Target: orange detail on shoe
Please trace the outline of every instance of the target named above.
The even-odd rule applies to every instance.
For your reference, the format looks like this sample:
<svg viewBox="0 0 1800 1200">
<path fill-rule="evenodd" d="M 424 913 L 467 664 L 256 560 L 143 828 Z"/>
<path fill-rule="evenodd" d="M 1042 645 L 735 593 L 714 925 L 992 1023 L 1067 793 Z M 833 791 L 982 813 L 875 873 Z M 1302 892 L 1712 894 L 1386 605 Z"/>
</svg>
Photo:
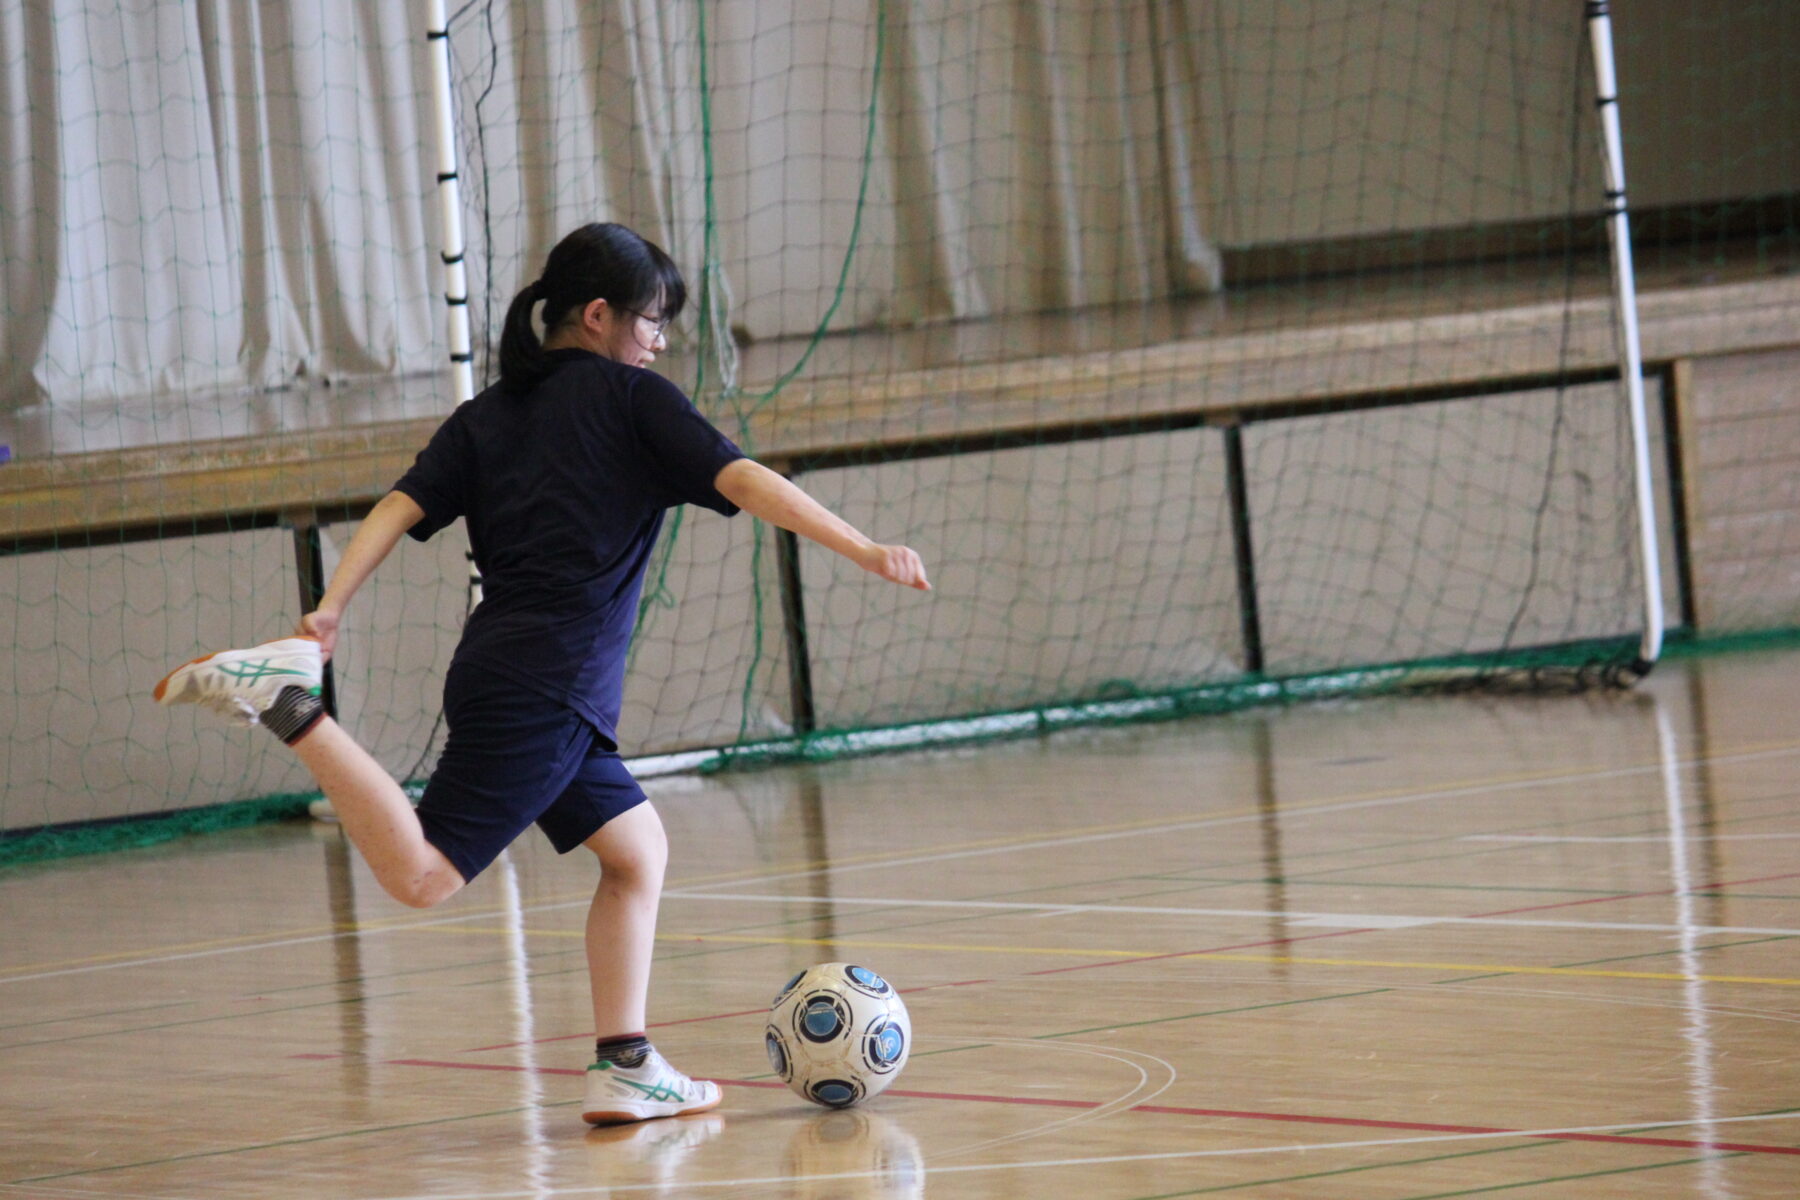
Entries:
<svg viewBox="0 0 1800 1200">
<path fill-rule="evenodd" d="M 166 675 L 159 681 L 154 690 L 154 698 L 157 702 L 161 701 L 166 691 L 167 685 L 174 675 L 187 668 L 207 661 L 216 656 L 219 652 L 214 652 L 189 661 Z"/>
<path fill-rule="evenodd" d="M 168 683 L 174 675 L 185 669 L 205 662 L 223 652 L 214 652 L 191 660 L 167 674 L 159 681 L 154 690 L 153 698 L 160 703 L 166 691 Z M 287 637 L 275 639 L 258 645 L 269 645 L 279 641 L 301 640 L 319 642 L 317 636 L 304 634 L 295 634 Z"/>
</svg>

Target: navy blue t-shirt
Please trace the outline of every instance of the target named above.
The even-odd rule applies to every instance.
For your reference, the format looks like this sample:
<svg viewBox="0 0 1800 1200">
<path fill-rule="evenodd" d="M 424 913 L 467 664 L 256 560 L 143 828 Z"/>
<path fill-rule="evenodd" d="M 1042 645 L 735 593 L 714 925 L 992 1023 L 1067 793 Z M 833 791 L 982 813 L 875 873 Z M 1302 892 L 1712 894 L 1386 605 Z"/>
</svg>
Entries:
<svg viewBox="0 0 1800 1200">
<path fill-rule="evenodd" d="M 470 617 L 454 659 L 496 672 L 580 712 L 616 747 L 625 662 L 646 568 L 666 510 L 682 503 L 699 504 L 729 517 L 738 510 L 713 487 L 718 472 L 743 453 L 704 419 L 678 387 L 648 370 L 626 366 L 582 349 L 550 351 L 550 375 L 526 394 L 491 388 L 455 409 L 394 488 L 417 502 L 426 514 L 409 532 L 421 541 L 463 516 L 483 586 L 483 598 Z"/>
</svg>

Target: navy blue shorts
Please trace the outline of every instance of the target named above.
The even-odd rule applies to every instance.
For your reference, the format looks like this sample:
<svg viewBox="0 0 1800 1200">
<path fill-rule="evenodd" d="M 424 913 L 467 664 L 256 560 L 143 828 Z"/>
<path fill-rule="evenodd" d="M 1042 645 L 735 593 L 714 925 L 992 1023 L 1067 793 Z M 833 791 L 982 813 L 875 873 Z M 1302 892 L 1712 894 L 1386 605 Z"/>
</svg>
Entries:
<svg viewBox="0 0 1800 1200">
<path fill-rule="evenodd" d="M 444 705 L 448 740 L 417 809 L 427 840 L 445 854 L 467 882 L 483 871 L 525 828 L 535 822 L 562 854 L 582 844 L 608 821 L 647 799 L 608 739 L 581 715 L 498 674 L 470 665 L 452 665 L 445 682 Z"/>
</svg>

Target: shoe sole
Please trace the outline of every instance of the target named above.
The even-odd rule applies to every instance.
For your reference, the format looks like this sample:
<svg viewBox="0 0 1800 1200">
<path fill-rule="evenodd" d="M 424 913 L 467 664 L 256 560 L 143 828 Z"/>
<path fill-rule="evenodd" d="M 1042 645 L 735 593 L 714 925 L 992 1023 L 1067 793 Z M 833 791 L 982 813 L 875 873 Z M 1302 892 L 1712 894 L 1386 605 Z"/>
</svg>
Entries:
<svg viewBox="0 0 1800 1200">
<path fill-rule="evenodd" d="M 597 1126 L 618 1125 L 671 1117 L 676 1117 L 706 1112 L 719 1107 L 723 1099 L 722 1094 L 711 1102 L 691 1107 L 680 1107 L 670 1106 L 670 1111 L 642 1113 L 623 1109 L 584 1111 L 582 1117 L 585 1122 Z"/>
<path fill-rule="evenodd" d="M 168 686 L 175 677 L 228 651 L 220 651 L 211 653 L 189 661 L 166 675 L 156 685 L 153 693 L 155 701 L 159 704 L 163 703 Z M 248 648 L 254 649 L 281 641 L 301 640 L 317 643 L 319 639 L 311 635 L 299 634 L 284 638 L 276 639 Z"/>
</svg>

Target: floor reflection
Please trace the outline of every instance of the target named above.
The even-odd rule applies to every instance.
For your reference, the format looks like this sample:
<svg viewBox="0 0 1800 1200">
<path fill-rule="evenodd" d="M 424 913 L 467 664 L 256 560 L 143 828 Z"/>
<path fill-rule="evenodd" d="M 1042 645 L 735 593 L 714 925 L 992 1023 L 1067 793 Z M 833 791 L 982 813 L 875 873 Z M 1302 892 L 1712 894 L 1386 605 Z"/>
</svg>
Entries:
<svg viewBox="0 0 1800 1200">
<path fill-rule="evenodd" d="M 798 1200 L 915 1200 L 926 1195 L 925 1160 L 917 1139 L 894 1119 L 871 1112 L 847 1109 L 825 1112 L 805 1122 L 792 1135 L 785 1150 L 785 1169 L 796 1180 L 793 1195 Z"/>
<path fill-rule="evenodd" d="M 583 1138 L 593 1184 L 619 1186 L 628 1177 L 637 1185 L 648 1184 L 657 1189 L 652 1195 L 679 1196 L 692 1178 L 690 1161 L 697 1149 L 719 1136 L 726 1128 L 726 1119 L 717 1113 L 703 1113 L 681 1117 L 590 1129 Z M 646 1194 L 634 1185 L 630 1194 Z"/>
</svg>

